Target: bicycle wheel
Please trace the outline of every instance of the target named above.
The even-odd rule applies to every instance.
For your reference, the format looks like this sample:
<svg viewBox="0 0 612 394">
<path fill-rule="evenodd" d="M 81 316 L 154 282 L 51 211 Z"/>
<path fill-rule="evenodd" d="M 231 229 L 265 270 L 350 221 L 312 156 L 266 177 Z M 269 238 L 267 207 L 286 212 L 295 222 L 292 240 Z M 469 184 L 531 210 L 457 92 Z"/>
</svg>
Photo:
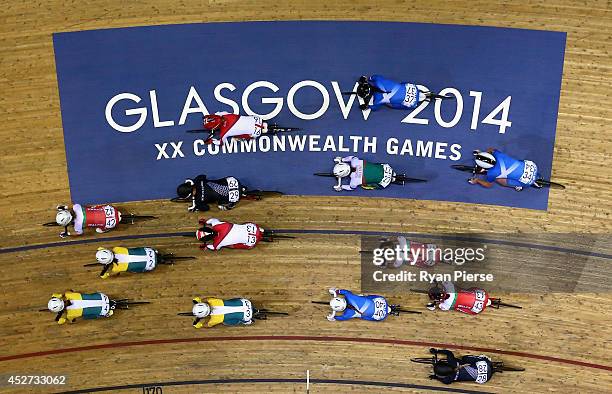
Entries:
<svg viewBox="0 0 612 394">
<path fill-rule="evenodd" d="M 423 182 L 427 182 L 427 180 L 415 178 L 411 178 L 407 177 L 404 175 L 396 175 L 396 180 L 399 181 L 409 183 Z"/>
<path fill-rule="evenodd" d="M 273 233 L 272 232 L 272 237 L 275 239 L 295 239 L 295 237 L 294 236 L 284 235 L 280 235 Z"/>
<path fill-rule="evenodd" d="M 454 169 L 465 172 L 474 172 L 475 168 L 474 166 L 462 165 L 452 165 L 451 167 Z"/>
<path fill-rule="evenodd" d="M 336 176 L 332 173 L 314 173 L 315 176 L 327 177 L 331 177 L 335 178 Z"/>
<path fill-rule="evenodd" d="M 413 362 L 423 364 L 435 365 L 435 357 L 430 357 L 424 358 L 424 357 L 422 358 L 414 358 L 410 359 L 412 363 Z"/>
<path fill-rule="evenodd" d="M 245 195 L 250 196 L 254 196 L 269 197 L 285 195 L 283 194 L 285 193 L 278 191 L 258 190 L 257 189 L 253 190 L 246 190 Z"/>
<path fill-rule="evenodd" d="M 499 305 L 501 307 L 508 307 L 518 309 L 522 309 L 522 307 L 521 306 L 515 305 L 499 302 L 498 306 Z"/>
<path fill-rule="evenodd" d="M 422 312 L 418 311 L 408 310 L 401 308 L 397 309 L 397 311 L 401 313 L 416 314 L 422 314 Z"/>
<path fill-rule="evenodd" d="M 499 370 L 499 372 L 508 371 L 514 372 L 518 372 L 525 371 L 525 368 L 517 367 L 502 366 Z"/>
<path fill-rule="evenodd" d="M 270 130 L 271 134 L 286 132 L 290 132 L 302 130 L 300 128 L 292 127 L 284 127 L 274 124 L 273 125 L 269 126 L 268 130 Z"/>
<path fill-rule="evenodd" d="M 146 304 L 150 304 L 150 302 L 146 301 L 137 301 L 121 300 L 117 300 L 116 303 L 116 308 L 125 310 L 130 308 L 130 306 L 133 306 Z"/>
<path fill-rule="evenodd" d="M 141 222 L 154 219 L 158 219 L 157 218 L 156 216 L 148 215 L 143 215 L 125 214 L 127 215 L 123 215 L 121 219 L 121 223 L 125 223 L 129 221 L 129 224 L 134 224 L 138 222 Z"/>
<path fill-rule="evenodd" d="M 536 182 L 540 184 L 544 187 L 548 187 L 550 188 L 562 190 L 566 188 L 565 186 L 559 183 L 553 182 L 548 180 L 540 179 L 536 181 Z"/>
<path fill-rule="evenodd" d="M 192 256 L 163 256 L 162 258 L 167 261 L 172 261 L 191 260 L 196 259 L 196 257 Z"/>
<path fill-rule="evenodd" d="M 54 222 L 50 222 L 42 224 L 42 226 L 49 227 L 59 227 L 60 225 L 58 223 Z"/>
</svg>

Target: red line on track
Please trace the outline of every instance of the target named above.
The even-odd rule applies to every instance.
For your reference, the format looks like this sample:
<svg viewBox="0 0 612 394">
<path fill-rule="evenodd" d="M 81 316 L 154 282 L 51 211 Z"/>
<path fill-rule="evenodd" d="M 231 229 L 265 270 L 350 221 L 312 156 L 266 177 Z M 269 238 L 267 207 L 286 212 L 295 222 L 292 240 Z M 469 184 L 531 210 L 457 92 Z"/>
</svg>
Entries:
<svg viewBox="0 0 612 394">
<path fill-rule="evenodd" d="M 515 356 L 598 369 L 612 371 L 612 367 L 604 365 L 543 355 L 514 351 L 508 351 L 481 347 L 429 342 L 408 340 L 373 338 L 341 337 L 313 336 L 223 336 L 217 337 L 178 338 L 127 342 L 119 342 L 68 348 L 63 348 L 37 352 L 19 354 L 0 357 L 0 362 L 27 358 L 31 358 L 68 353 L 125 347 L 183 343 L 229 341 L 309 341 L 332 342 L 349 342 L 411 346 L 433 347 L 466 350 Z"/>
</svg>

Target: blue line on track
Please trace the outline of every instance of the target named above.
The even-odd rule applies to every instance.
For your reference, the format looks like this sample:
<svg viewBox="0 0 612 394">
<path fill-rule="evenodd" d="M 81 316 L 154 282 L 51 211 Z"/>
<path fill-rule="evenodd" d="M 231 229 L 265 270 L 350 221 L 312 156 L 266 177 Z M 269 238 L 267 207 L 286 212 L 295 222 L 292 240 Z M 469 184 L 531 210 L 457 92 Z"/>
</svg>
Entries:
<svg viewBox="0 0 612 394">
<path fill-rule="evenodd" d="M 136 384 L 113 386 L 101 387 L 59 392 L 63 394 L 87 393 L 119 390 L 136 389 L 140 389 L 144 387 L 156 387 L 199 385 L 218 384 L 234 384 L 275 383 L 287 383 L 306 384 L 306 379 L 258 378 L 252 379 L 245 378 L 241 379 L 219 379 L 201 380 L 177 381 L 154 383 Z M 405 383 L 370 381 L 349 380 L 327 379 L 310 379 L 311 384 L 357 385 L 392 388 L 404 388 L 443 392 L 484 394 L 489 392 L 453 388 L 449 387 L 432 386 L 420 385 Z"/>
<path fill-rule="evenodd" d="M 354 230 L 333 230 L 311 229 L 275 229 L 274 232 L 279 233 L 293 234 L 354 235 L 385 236 L 402 235 L 410 237 L 416 237 L 447 240 L 451 240 L 511 246 L 523 248 L 528 248 L 586 256 L 608 259 L 612 259 L 612 255 L 598 252 L 566 248 L 555 246 L 482 238 L 469 236 L 415 233 Z M 189 237 L 193 235 L 193 232 L 177 232 L 173 233 L 163 233 L 121 236 L 102 238 L 96 238 L 32 245 L 4 248 L 0 249 L 1 254 L 64 246 L 105 242 L 121 241 L 125 240 L 138 239 L 182 237 Z"/>
</svg>

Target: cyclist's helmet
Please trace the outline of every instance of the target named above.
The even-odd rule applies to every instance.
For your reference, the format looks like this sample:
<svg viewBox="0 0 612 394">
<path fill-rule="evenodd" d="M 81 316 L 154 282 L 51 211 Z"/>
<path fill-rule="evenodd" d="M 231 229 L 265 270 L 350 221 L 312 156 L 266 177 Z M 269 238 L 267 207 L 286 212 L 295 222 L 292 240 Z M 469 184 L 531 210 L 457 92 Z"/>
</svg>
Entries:
<svg viewBox="0 0 612 394">
<path fill-rule="evenodd" d="M 179 198 L 187 199 L 188 198 L 192 196 L 194 183 L 191 179 L 187 179 L 184 183 L 180 184 L 177 188 L 177 194 Z"/>
<path fill-rule="evenodd" d="M 214 236 L 215 238 L 216 233 L 213 228 L 207 227 L 202 227 L 202 228 L 196 231 L 196 238 L 201 241 L 203 242 L 207 242 L 213 240 Z"/>
<path fill-rule="evenodd" d="M 213 131 L 219 128 L 223 123 L 223 118 L 219 115 L 214 114 L 210 115 L 205 115 L 203 119 L 203 128 L 206 130 Z"/>
<path fill-rule="evenodd" d="M 52 312 L 57 313 L 61 312 L 64 308 L 64 303 L 62 299 L 55 297 L 53 297 L 49 300 L 48 305 L 48 309 Z"/>
<path fill-rule="evenodd" d="M 347 306 L 347 303 L 345 298 L 339 297 L 334 297 L 330 302 L 330 306 L 333 311 L 337 312 L 341 312 L 345 310 Z"/>
<path fill-rule="evenodd" d="M 65 209 L 57 212 L 56 217 L 56 223 L 59 225 L 64 227 L 69 225 L 72 221 L 73 220 L 73 216 L 71 212 L 69 210 Z"/>
<path fill-rule="evenodd" d="M 96 260 L 100 263 L 104 265 L 107 265 L 112 263 L 114 259 L 114 254 L 111 250 L 103 248 L 100 248 L 96 253 Z"/>
<path fill-rule="evenodd" d="M 432 287 L 431 287 L 428 292 L 428 297 L 429 295 L 430 300 L 439 302 L 443 301 L 449 297 L 449 295 L 445 292 L 443 288 L 437 285 Z"/>
<path fill-rule="evenodd" d="M 475 152 L 474 154 L 474 158 L 475 162 L 478 167 L 487 170 L 485 169 L 490 169 L 494 167 L 496 163 L 496 159 L 495 158 L 491 153 L 487 152 Z"/>
<path fill-rule="evenodd" d="M 372 88 L 369 83 L 365 82 L 363 83 L 360 81 L 356 92 L 358 97 L 365 98 L 371 94 Z"/>
<path fill-rule="evenodd" d="M 203 318 L 207 317 L 210 313 L 211 309 L 209 305 L 206 303 L 198 303 L 193 306 L 192 311 L 193 315 L 198 318 Z"/>
<path fill-rule="evenodd" d="M 348 176 L 351 172 L 351 168 L 349 164 L 345 163 L 336 163 L 333 169 L 333 173 L 335 177 L 342 178 Z"/>
<path fill-rule="evenodd" d="M 441 377 L 445 377 L 453 375 L 456 371 L 455 368 L 451 367 L 446 361 L 438 361 L 434 366 L 434 374 L 437 376 Z"/>
</svg>

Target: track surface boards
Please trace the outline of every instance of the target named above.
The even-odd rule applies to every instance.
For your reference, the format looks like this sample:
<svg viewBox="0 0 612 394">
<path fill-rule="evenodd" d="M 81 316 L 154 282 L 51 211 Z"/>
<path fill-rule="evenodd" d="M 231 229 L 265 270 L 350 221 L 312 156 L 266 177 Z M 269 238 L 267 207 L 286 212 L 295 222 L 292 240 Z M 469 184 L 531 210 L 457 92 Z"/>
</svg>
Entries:
<svg viewBox="0 0 612 394">
<path fill-rule="evenodd" d="M 312 392 L 338 391 L 379 392 L 382 387 L 364 383 L 383 382 L 397 386 L 389 391 L 416 392 L 438 384 L 427 379 L 427 368 L 410 363 L 409 357 L 425 356 L 429 346 L 468 347 L 459 353 L 486 353 L 527 369 L 524 373 L 498 375 L 485 386 L 455 384 L 447 388 L 499 392 L 595 392 L 611 388 L 609 341 L 611 337 L 610 294 L 513 294 L 506 296 L 525 309 L 491 310 L 476 318 L 455 314 L 408 315 L 379 324 L 356 321 L 333 324 L 324 320 L 325 311 L 308 301 L 326 296 L 326 287 L 359 288 L 359 238 L 354 235 L 299 234 L 295 240 L 265 245 L 248 252 L 198 253 L 198 261 L 181 262 L 145 275 L 125 275 L 104 281 L 81 264 L 93 261 L 93 250 L 105 242 L 0 254 L 0 271 L 4 293 L 0 315 L 0 373 L 69 374 L 67 390 L 161 382 L 187 383 L 163 387 L 166 392 L 304 391 L 307 368 L 313 378 L 333 381 L 313 383 Z M 568 37 L 552 178 L 568 186 L 566 191 L 551 190 L 549 212 L 447 203 L 365 199 L 285 197 L 246 203 L 230 213 L 211 213 L 227 220 L 254 221 L 271 228 L 444 232 L 454 231 L 551 233 L 568 232 L 610 233 L 612 200 L 611 172 L 605 170 L 611 117 L 610 33 L 612 14 L 607 1 L 560 1 L 498 4 L 492 1 L 426 2 L 299 2 L 287 3 L 219 0 L 192 5 L 160 0 L 152 4 L 59 2 L 34 6 L 24 2 L 6 2 L 0 12 L 0 41 L 3 88 L 0 106 L 3 117 L 1 156 L 0 248 L 60 241 L 56 229 L 44 229 L 35 224 L 51 220 L 55 203 L 70 202 L 51 38 L 52 32 L 156 24 L 219 21 L 313 19 L 387 20 L 484 25 L 568 31 Z M 188 321 L 175 316 L 196 295 L 243 296 L 292 313 L 291 317 L 259 322 L 251 327 L 194 330 Z M 56 326 L 50 314 L 32 312 L 44 306 L 50 293 L 70 289 L 150 300 L 152 304 L 128 311 L 120 311 L 111 319 L 83 322 L 68 327 Z M 179 204 L 144 202 L 126 205 L 134 212 L 157 215 L 163 219 L 125 228 L 97 238 L 194 230 L 198 220 Z M 149 245 L 180 254 L 193 254 L 196 246 L 189 239 L 176 237 L 123 241 L 123 246 Z M 407 307 L 419 309 L 424 301 L 416 294 L 398 300 Z M 231 379 L 271 379 L 278 382 L 235 381 Z M 595 251 L 610 254 L 609 245 L 601 244 Z M 58 392 L 57 388 L 39 388 L 40 392 Z M 541 356 L 555 356 L 557 360 L 542 360 Z M 497 354 L 496 349 L 520 354 Z M 123 392 L 143 391 L 129 386 Z M 96 345 L 96 348 L 61 350 Z M 603 279 L 593 275 L 593 284 Z"/>
</svg>

